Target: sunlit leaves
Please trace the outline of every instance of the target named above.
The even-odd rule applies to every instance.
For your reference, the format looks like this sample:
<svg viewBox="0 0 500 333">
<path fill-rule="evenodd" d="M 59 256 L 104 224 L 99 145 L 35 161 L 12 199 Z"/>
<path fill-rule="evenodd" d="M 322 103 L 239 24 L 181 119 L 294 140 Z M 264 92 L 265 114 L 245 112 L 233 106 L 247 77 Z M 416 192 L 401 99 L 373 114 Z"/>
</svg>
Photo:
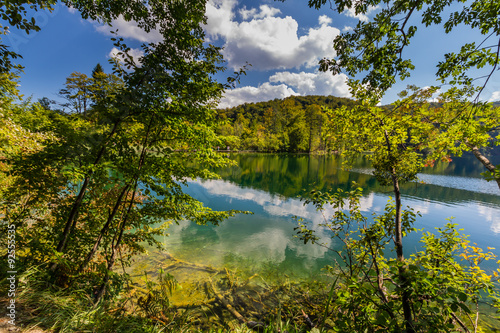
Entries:
<svg viewBox="0 0 500 333">
<path fill-rule="evenodd" d="M 106 74 L 97 66 L 91 77 L 81 73 L 74 73 L 68 78 L 63 95 L 68 99 L 75 112 L 69 113 L 26 103 L 15 106 L 16 118 L 5 120 L 0 131 L 1 144 L 7 147 L 8 170 L 13 177 L 4 200 L 10 201 L 1 208 L 20 207 L 15 211 L 9 210 L 9 218 L 17 220 L 19 246 L 27 249 L 19 259 L 28 263 L 51 263 L 51 275 L 62 277 L 62 281 L 88 279 L 101 286 L 99 290 L 104 291 L 109 281 L 120 281 L 110 272 L 116 260 L 126 264 L 132 255 L 145 250 L 144 244 L 161 246 L 157 238 L 169 223 L 190 219 L 200 224 L 218 224 L 237 211 L 213 211 L 181 190 L 187 179 L 217 177 L 209 168 L 233 164 L 213 149 L 221 142 L 215 133 L 216 113 L 213 107 L 225 87 L 214 80 L 213 75 L 222 69 L 220 49 L 204 43 L 204 33 L 201 25 L 204 21 L 205 1 L 150 1 L 146 3 L 134 1 L 65 1 L 81 12 L 83 17 L 102 18 L 106 23 L 122 14 L 126 20 L 134 19 L 146 32 L 157 28 L 164 38 L 155 44 L 143 45 L 144 54 L 139 65 L 131 61 L 124 65 L 112 59 L 116 75 Z M 5 85 L 2 107 L 12 105 L 9 86 Z M 116 45 L 125 55 L 131 49 L 117 38 Z M 26 138 L 26 144 L 16 147 L 21 138 Z M 12 135 L 18 127 L 20 138 Z M 50 134 L 56 139 L 48 140 Z"/>
<path fill-rule="evenodd" d="M 498 300 L 498 292 L 493 284 L 493 277 L 499 276 L 500 268 L 490 273 L 481 266 L 483 261 L 495 259 L 491 252 L 485 252 L 474 244 L 471 245 L 466 236 L 460 235 L 454 224 L 448 223 L 434 233 L 424 232 L 421 239 L 423 249 L 413 254 L 403 263 L 398 261 L 390 255 L 389 246 L 393 236 L 394 203 L 389 201 L 383 213 L 374 213 L 372 221 L 362 215 L 359 209 L 359 198 L 361 193 L 359 189 L 350 192 L 339 191 L 334 194 L 313 192 L 310 201 L 321 208 L 328 204 L 335 208 L 333 216 L 325 218 L 325 223 L 321 225 L 331 231 L 331 237 L 342 249 L 328 248 L 336 254 L 336 266 L 326 268 L 337 280 L 335 291 L 335 297 L 329 305 L 333 310 L 329 315 L 329 320 L 333 322 L 335 327 L 347 331 L 366 331 L 375 332 L 402 331 L 404 324 L 402 290 L 408 290 L 414 327 L 417 332 L 448 332 L 465 328 L 469 330 L 479 329 L 473 320 L 467 320 L 459 324 L 457 320 L 463 314 L 476 314 L 476 307 L 480 299 Z M 307 242 L 312 240 L 320 245 L 327 246 L 318 241 L 314 232 L 302 221 L 297 229 L 301 239 Z M 402 222 L 406 232 L 412 231 L 418 214 L 409 209 L 402 213 Z M 401 274 L 401 268 L 405 268 L 403 281 Z"/>
<path fill-rule="evenodd" d="M 425 33 L 425 28 L 433 25 L 442 26 L 444 33 L 451 33 L 457 26 L 466 26 L 484 36 L 476 41 L 467 41 L 458 53 L 446 53 L 443 60 L 437 64 L 436 79 L 455 85 L 465 85 L 472 84 L 475 78 L 471 73 L 486 66 L 494 69 L 499 63 L 498 50 L 498 36 L 500 32 L 500 21 L 498 16 L 500 5 L 499 1 L 478 0 L 467 2 L 462 0 L 418 1 L 388 1 L 384 0 L 364 1 L 351 1 L 338 0 L 330 2 L 330 6 L 340 13 L 348 9 L 354 9 L 356 14 L 368 14 L 371 8 L 378 7 L 380 11 L 369 21 L 359 22 L 354 30 L 337 36 L 334 41 L 334 48 L 338 55 L 336 59 L 323 59 L 320 63 L 320 70 L 331 71 L 335 74 L 344 72 L 353 77 L 361 73 L 363 83 L 387 91 L 398 79 L 402 80 L 409 77 L 414 67 L 410 54 L 405 52 L 417 31 Z M 327 3 L 323 0 L 317 1 L 310 0 L 307 5 L 318 9 Z M 452 11 L 447 18 L 445 12 Z M 486 73 L 487 78 L 492 73 Z M 415 26 L 415 22 L 421 23 Z"/>
</svg>

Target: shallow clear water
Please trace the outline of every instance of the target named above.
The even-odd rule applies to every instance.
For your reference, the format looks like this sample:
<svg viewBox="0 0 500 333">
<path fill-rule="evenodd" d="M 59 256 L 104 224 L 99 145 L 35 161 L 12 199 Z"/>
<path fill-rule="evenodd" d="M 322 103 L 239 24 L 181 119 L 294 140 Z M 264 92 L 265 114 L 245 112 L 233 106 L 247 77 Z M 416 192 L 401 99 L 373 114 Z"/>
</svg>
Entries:
<svg viewBox="0 0 500 333">
<path fill-rule="evenodd" d="M 306 196 L 310 190 L 334 191 L 338 188 L 347 189 L 354 180 L 364 189 L 361 205 L 366 215 L 383 210 L 391 193 L 389 187 L 383 187 L 371 176 L 369 163 L 361 155 L 351 173 L 341 170 L 339 159 L 333 156 L 240 154 L 229 156 L 237 161 L 238 166 L 218 171 L 222 179 L 209 181 L 190 180 L 186 192 L 213 209 L 220 210 L 232 209 L 253 211 L 254 215 L 239 215 L 225 221 L 219 226 L 198 226 L 188 221 L 170 227 L 170 236 L 164 239 L 167 251 L 174 256 L 199 263 L 245 269 L 272 267 L 285 274 L 303 277 L 315 277 L 326 264 L 332 264 L 332 254 L 323 247 L 303 243 L 294 237 L 294 215 L 312 223 L 327 244 L 331 242 L 326 231 L 317 226 L 324 221 L 323 215 L 310 205 L 303 205 L 299 198 Z M 419 211 L 422 216 L 417 220 L 415 227 L 431 231 L 446 224 L 447 218 L 454 217 L 453 222 L 463 229 L 462 233 L 470 235 L 469 239 L 485 249 L 500 246 L 500 191 L 496 184 L 484 181 L 479 174 L 484 171 L 478 161 L 471 157 L 455 159 L 452 163 L 438 164 L 433 168 L 427 168 L 419 177 L 419 181 L 403 186 L 404 197 L 403 204 Z M 420 234 L 412 234 L 404 241 L 407 254 L 419 249 Z M 495 248 L 494 253 L 500 256 L 500 250 Z"/>
</svg>

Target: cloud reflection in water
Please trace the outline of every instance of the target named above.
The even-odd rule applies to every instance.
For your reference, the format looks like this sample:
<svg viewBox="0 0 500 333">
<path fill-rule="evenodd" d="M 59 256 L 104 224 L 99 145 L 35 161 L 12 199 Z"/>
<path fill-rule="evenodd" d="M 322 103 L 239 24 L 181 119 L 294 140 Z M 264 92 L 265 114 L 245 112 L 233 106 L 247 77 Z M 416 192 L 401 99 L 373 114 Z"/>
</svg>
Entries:
<svg viewBox="0 0 500 333">
<path fill-rule="evenodd" d="M 335 247 L 327 229 L 318 226 L 334 213 L 332 207 L 327 207 L 323 213 L 316 210 L 313 205 L 305 205 L 298 199 L 272 195 L 265 191 L 241 187 L 228 181 L 220 180 L 203 181 L 189 180 L 186 192 L 215 210 L 236 209 L 253 211 L 255 215 L 239 215 L 226 221 L 215 227 L 199 227 L 193 232 L 193 225 L 188 222 L 171 227 L 167 243 L 201 247 L 201 260 L 222 260 L 223 256 L 229 253 L 262 261 L 270 261 L 275 264 L 298 265 L 307 270 L 309 266 L 331 263 L 331 254 L 323 247 L 309 244 L 305 245 L 294 237 L 296 224 L 292 218 L 296 216 L 310 222 L 312 227 L 327 246 Z M 464 227 L 464 233 L 471 234 L 471 238 L 479 239 L 485 243 L 480 246 L 493 246 L 500 232 L 499 208 L 479 202 L 465 202 L 459 205 L 451 205 L 432 200 L 404 197 L 404 203 L 423 215 L 417 221 L 416 227 L 431 231 L 436 227 L 442 227 L 453 214 L 458 218 L 452 221 L 459 224 L 460 228 Z M 361 209 L 368 217 L 373 212 L 382 213 L 388 198 L 388 193 L 371 192 L 360 199 Z M 408 244 L 410 248 L 418 247 L 418 235 L 414 235 L 413 244 Z"/>
</svg>

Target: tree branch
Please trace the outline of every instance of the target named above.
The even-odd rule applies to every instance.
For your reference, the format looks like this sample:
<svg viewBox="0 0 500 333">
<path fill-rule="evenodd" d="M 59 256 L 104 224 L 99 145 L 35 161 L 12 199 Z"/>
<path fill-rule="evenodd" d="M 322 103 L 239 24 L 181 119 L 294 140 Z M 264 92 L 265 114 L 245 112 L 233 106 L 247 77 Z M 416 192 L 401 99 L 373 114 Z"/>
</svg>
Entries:
<svg viewBox="0 0 500 333">
<path fill-rule="evenodd" d="M 496 69 L 498 65 L 499 60 L 500 48 L 500 37 L 497 45 L 497 49 L 495 63 L 491 71 L 481 89 L 477 95 L 474 101 L 474 103 L 477 103 L 481 94 L 485 88 L 488 82 Z M 499 185 L 500 187 L 500 182 Z"/>
</svg>

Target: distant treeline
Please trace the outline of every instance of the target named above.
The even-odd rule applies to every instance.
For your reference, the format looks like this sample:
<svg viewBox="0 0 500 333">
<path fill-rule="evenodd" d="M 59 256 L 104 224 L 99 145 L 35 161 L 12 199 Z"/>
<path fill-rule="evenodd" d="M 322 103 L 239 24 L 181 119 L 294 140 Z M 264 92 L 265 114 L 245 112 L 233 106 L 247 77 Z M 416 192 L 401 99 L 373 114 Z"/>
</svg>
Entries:
<svg viewBox="0 0 500 333">
<path fill-rule="evenodd" d="M 334 109 L 344 105 L 351 106 L 356 102 L 350 99 L 331 96 L 292 96 L 284 99 L 276 99 L 268 102 L 246 103 L 236 107 L 218 110 L 218 114 L 221 124 L 218 129 L 218 133 L 226 138 L 225 144 L 232 150 L 249 150 L 267 152 L 327 152 L 335 149 L 329 139 L 324 126 L 329 120 L 322 107 Z"/>
</svg>

